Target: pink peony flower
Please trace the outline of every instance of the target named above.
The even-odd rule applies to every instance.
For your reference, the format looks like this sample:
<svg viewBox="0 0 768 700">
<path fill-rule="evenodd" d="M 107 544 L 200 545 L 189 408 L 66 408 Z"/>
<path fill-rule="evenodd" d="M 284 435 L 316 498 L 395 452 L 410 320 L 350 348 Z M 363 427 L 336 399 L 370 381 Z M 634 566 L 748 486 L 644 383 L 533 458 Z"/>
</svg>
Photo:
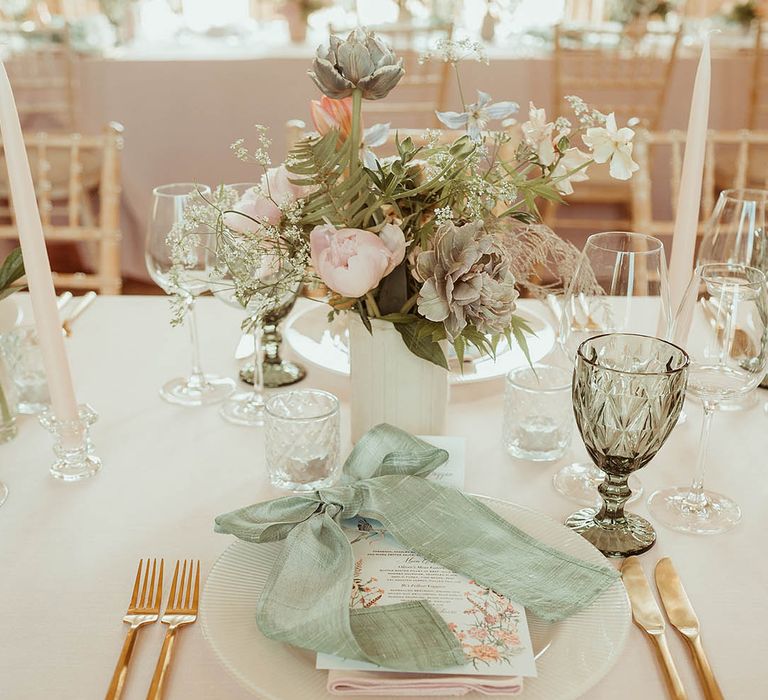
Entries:
<svg viewBox="0 0 768 700">
<path fill-rule="evenodd" d="M 351 133 L 352 113 L 352 98 L 333 99 L 324 95 L 320 100 L 311 100 L 310 105 L 311 117 L 316 130 L 322 135 L 326 134 L 332 129 L 337 129 L 344 139 Z"/>
<path fill-rule="evenodd" d="M 290 174 L 284 164 L 278 167 L 269 169 L 262 178 L 260 187 L 249 189 L 224 217 L 224 224 L 231 230 L 242 233 L 256 233 L 265 225 L 277 226 L 282 218 L 281 206 L 290 205 L 310 193 L 310 188 L 293 184 L 289 179 L 295 175 Z"/>
<path fill-rule="evenodd" d="M 382 278 L 391 272 L 403 259 L 405 252 L 405 242 L 402 230 L 388 223 L 384 228 L 381 236 L 362 229 L 336 229 L 329 225 L 316 226 L 310 234 L 311 260 L 316 271 L 324 283 L 332 290 L 343 296 L 355 298 L 363 296 L 378 285 Z"/>
</svg>

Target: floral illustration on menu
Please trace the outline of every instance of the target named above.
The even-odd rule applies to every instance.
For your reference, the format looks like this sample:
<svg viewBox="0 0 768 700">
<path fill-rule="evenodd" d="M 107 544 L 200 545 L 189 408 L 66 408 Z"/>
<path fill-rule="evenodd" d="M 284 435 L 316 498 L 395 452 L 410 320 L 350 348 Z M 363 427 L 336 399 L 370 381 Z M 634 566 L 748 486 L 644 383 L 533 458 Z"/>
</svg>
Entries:
<svg viewBox="0 0 768 700">
<path fill-rule="evenodd" d="M 511 657 L 522 652 L 522 646 L 518 631 L 522 611 L 503 596 L 490 589 L 470 581 L 471 590 L 464 592 L 468 605 L 464 612 L 467 621 L 467 625 L 449 624 L 450 628 L 461 643 L 466 654 L 475 668 L 496 663 L 509 663 Z"/>
<path fill-rule="evenodd" d="M 369 608 L 374 606 L 380 601 L 384 594 L 384 589 L 379 586 L 377 577 L 368 577 L 364 582 L 362 576 L 362 571 L 363 559 L 357 559 L 355 563 L 354 569 L 352 593 L 350 607 L 353 608 Z"/>
</svg>

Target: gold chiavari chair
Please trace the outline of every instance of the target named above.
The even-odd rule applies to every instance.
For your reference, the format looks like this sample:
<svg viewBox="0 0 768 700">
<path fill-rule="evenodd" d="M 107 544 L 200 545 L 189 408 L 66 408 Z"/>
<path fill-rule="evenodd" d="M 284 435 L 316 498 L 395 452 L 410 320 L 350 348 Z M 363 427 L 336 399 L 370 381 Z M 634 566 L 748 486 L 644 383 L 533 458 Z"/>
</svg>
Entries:
<svg viewBox="0 0 768 700">
<path fill-rule="evenodd" d="M 636 134 L 634 156 L 640 168 L 631 181 L 632 199 L 632 230 L 640 231 L 671 241 L 674 230 L 674 221 L 679 189 L 686 138 L 684 131 L 650 132 L 642 129 Z M 701 202 L 699 235 L 703 232 L 703 224 L 713 210 L 719 191 L 726 188 L 768 187 L 768 163 L 763 159 L 753 163 L 751 155 L 754 147 L 768 147 L 768 131 L 709 131 L 707 140 Z M 730 181 L 722 182 L 718 180 L 718 163 L 725 162 L 735 164 Z"/>
<path fill-rule="evenodd" d="M 419 62 L 419 56 L 441 39 L 451 39 L 453 35 L 453 23 L 420 24 L 406 22 L 367 27 L 385 40 L 403 60 L 406 73 L 394 92 L 385 100 L 366 102 L 366 125 L 381 122 L 401 123 L 406 121 L 414 127 L 440 127 L 434 111 L 444 111 L 450 74 L 450 65 L 442 60 Z M 331 26 L 331 33 L 344 37 L 351 30 Z"/>
<path fill-rule="evenodd" d="M 747 128 L 752 129 L 764 128 L 768 119 L 768 48 L 766 44 L 765 29 L 761 22 L 757 21 L 752 23 L 751 30 L 754 35 L 752 72 Z"/>
<path fill-rule="evenodd" d="M 5 27 L 3 33 L 15 35 L 14 49 L 4 63 L 13 89 L 22 126 L 25 130 L 38 129 L 53 131 L 71 132 L 77 128 L 77 118 L 76 111 L 78 88 L 74 63 L 74 53 L 70 45 L 68 29 L 64 27 L 34 27 L 28 30 L 23 24 L 13 28 Z"/>
<path fill-rule="evenodd" d="M 606 8 L 606 0 L 565 0 L 563 15 L 563 19 L 567 22 L 599 24 L 605 20 Z"/>
<path fill-rule="evenodd" d="M 111 122 L 101 136 L 39 133 L 25 137 L 42 221 L 47 242 L 51 246 L 62 243 L 83 243 L 91 262 L 92 271 L 69 273 L 54 272 L 54 281 L 57 287 L 68 289 L 95 289 L 104 294 L 119 294 L 121 290 L 120 249 L 120 152 L 123 146 L 123 126 Z M 3 155 L 0 164 L 0 239 L 18 239 L 14 210 L 9 192 Z"/>
<path fill-rule="evenodd" d="M 558 25 L 555 29 L 554 86 L 556 115 L 571 116 L 570 108 L 564 98 L 574 94 L 604 114 L 615 113 L 618 123 L 623 126 L 632 118 L 648 129 L 658 128 L 668 91 L 681 37 L 682 30 L 648 29 L 641 34 L 607 26 L 590 27 Z M 560 234 L 569 229 L 587 232 L 602 229 L 626 229 L 630 220 L 630 188 L 628 183 L 611 179 L 606 168 L 591 168 L 590 181 L 582 183 L 568 200 L 568 211 L 586 213 L 586 216 L 562 217 L 562 208 L 550 202 L 544 206 L 545 221 Z"/>
</svg>

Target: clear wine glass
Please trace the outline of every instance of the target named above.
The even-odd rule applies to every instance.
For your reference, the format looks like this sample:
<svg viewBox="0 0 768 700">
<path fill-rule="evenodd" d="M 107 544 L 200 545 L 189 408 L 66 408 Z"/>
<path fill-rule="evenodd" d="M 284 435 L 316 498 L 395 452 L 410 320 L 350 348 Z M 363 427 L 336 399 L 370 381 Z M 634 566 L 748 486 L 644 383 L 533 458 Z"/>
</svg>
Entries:
<svg viewBox="0 0 768 700">
<path fill-rule="evenodd" d="M 192 183 L 176 183 L 158 187 L 153 190 L 152 211 L 145 244 L 145 261 L 150 276 L 167 294 L 182 293 L 186 307 L 185 321 L 189 328 L 192 353 L 192 368 L 189 377 L 173 379 L 163 385 L 159 393 L 166 401 L 185 406 L 202 406 L 222 401 L 234 391 L 235 385 L 234 380 L 203 373 L 200 363 L 200 355 L 194 303 L 197 296 L 207 291 L 209 287 L 206 272 L 206 247 L 203 242 L 192 238 L 185 270 L 177 277 L 172 275 L 173 261 L 167 238 L 172 229 L 183 220 L 185 208 L 191 195 L 211 196 L 210 188 Z M 201 230 L 200 235 L 211 233 Z"/>
<path fill-rule="evenodd" d="M 768 191 L 759 189 L 731 189 L 722 191 L 708 223 L 698 252 L 697 265 L 716 263 L 739 264 L 758 268 L 768 275 L 768 231 L 766 231 L 766 206 L 768 202 Z M 758 392 L 750 392 L 736 401 L 722 401 L 717 408 L 723 411 L 744 410 L 752 407 L 759 401 Z"/>
<path fill-rule="evenodd" d="M 266 252 L 249 261 L 244 258 L 228 259 L 233 249 L 231 245 L 224 245 L 224 241 L 216 240 L 207 248 L 210 287 L 215 297 L 232 307 L 246 310 L 247 315 L 244 325 L 253 335 L 253 351 L 252 390 L 236 393 L 221 405 L 220 413 L 225 420 L 238 425 L 251 426 L 262 426 L 265 420 L 264 371 L 265 352 L 263 340 L 265 323 L 286 315 L 295 302 L 300 284 L 283 267 L 276 267 L 276 259 Z M 238 199 L 256 184 L 252 183 L 238 183 L 224 187 L 235 192 Z M 243 304 L 243 298 L 238 296 L 235 274 L 241 286 L 247 280 L 249 288 L 249 299 Z M 237 226 L 230 215 L 230 225 Z M 237 235 L 237 231 L 231 231 L 229 235 Z M 236 211 L 236 204 L 229 211 Z M 281 280 L 288 280 L 284 285 Z"/>
<path fill-rule="evenodd" d="M 671 332 L 672 320 L 664 246 L 660 240 L 644 234 L 628 232 L 605 232 L 591 235 L 587 240 L 565 295 L 558 342 L 570 363 L 575 363 L 578 346 L 588 338 L 607 333 L 631 333 L 668 338 Z M 557 491 L 575 502 L 588 505 L 599 503 L 598 487 L 604 480 L 605 474 L 590 462 L 576 462 L 566 465 L 554 475 L 554 485 Z M 638 499 L 643 489 L 637 477 L 631 476 L 630 483 L 632 493 L 631 500 Z"/>
<path fill-rule="evenodd" d="M 713 416 L 718 404 L 725 400 L 738 399 L 754 389 L 765 374 L 768 357 L 768 293 L 764 274 L 758 269 L 741 265 L 721 264 L 707 264 L 697 268 L 684 296 L 675 318 L 674 340 L 690 354 L 691 362 L 687 391 L 702 400 L 704 415 L 694 478 L 691 486 L 659 490 L 648 501 L 649 510 L 655 518 L 672 529 L 695 534 L 715 534 L 727 531 L 736 525 L 741 517 L 741 510 L 734 500 L 703 488 L 707 449 Z"/>
</svg>

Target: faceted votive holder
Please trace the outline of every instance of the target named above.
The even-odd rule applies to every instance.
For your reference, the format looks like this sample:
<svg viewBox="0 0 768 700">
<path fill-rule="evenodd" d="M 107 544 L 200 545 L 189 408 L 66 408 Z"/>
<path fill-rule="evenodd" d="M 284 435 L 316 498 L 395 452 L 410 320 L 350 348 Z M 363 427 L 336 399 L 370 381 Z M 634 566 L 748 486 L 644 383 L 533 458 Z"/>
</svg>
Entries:
<svg viewBox="0 0 768 700">
<path fill-rule="evenodd" d="M 94 424 L 98 417 L 95 411 L 87 404 L 81 404 L 79 408 L 79 418 L 71 421 L 60 421 L 49 408 L 39 416 L 40 423 L 54 435 L 54 452 L 57 458 L 50 470 L 52 477 L 66 481 L 77 481 L 89 478 L 96 474 L 101 468 L 101 460 L 94 454 L 93 447 L 90 437 L 90 426 Z"/>
<path fill-rule="evenodd" d="M 571 441 L 573 418 L 571 403 L 571 372 L 558 366 L 539 364 L 515 369 L 507 374 L 503 417 L 503 443 L 509 454 L 515 458 L 533 461 L 554 461 L 563 456 Z"/>
</svg>

